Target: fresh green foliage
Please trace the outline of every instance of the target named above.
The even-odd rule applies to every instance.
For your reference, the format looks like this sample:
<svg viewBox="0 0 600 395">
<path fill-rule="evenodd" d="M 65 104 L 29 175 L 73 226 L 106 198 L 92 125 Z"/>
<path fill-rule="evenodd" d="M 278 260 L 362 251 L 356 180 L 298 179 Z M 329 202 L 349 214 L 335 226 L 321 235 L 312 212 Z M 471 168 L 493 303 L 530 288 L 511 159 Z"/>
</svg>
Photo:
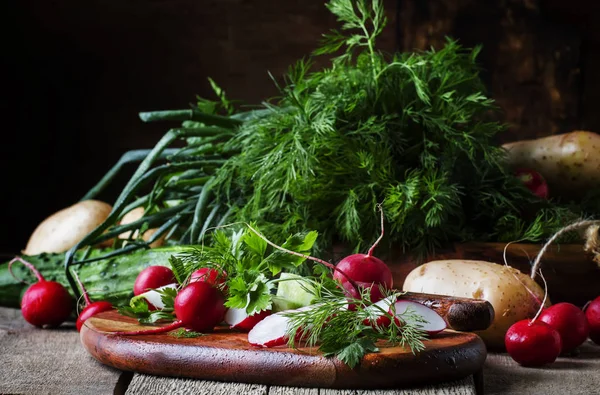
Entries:
<svg viewBox="0 0 600 395">
<path fill-rule="evenodd" d="M 149 153 L 125 156 L 85 197 L 94 198 L 114 177 L 123 164 L 144 158 L 116 201 L 109 217 L 65 256 L 66 268 L 83 261 L 75 259 L 75 251 L 126 231 L 159 227 L 152 240 L 118 240 L 111 255 L 124 254 L 146 246 L 165 234 L 170 244 L 202 244 L 210 229 L 231 222 L 255 222 L 270 239 L 314 229 L 321 235 L 315 249 L 321 253 L 339 241 L 355 252 L 364 250 L 380 233 L 376 206 L 382 203 L 388 225 L 386 235 L 387 243 L 422 256 L 447 243 L 469 241 L 543 241 L 568 221 L 598 214 L 598 200 L 591 197 L 576 204 L 537 199 L 507 168 L 498 137 L 506 128 L 489 116 L 497 110 L 480 79 L 477 58 L 480 48 L 465 48 L 450 38 L 441 49 L 389 54 L 377 50 L 376 40 L 387 22 L 381 0 L 329 0 L 325 6 L 338 18 L 342 28 L 324 36 L 321 48 L 292 66 L 281 81 L 273 76 L 279 95 L 244 113 L 213 80 L 208 79 L 217 100 L 198 98 L 197 106 L 187 110 L 161 111 L 139 114 L 142 121 L 179 121 L 183 127 L 170 129 Z M 122 215 L 136 206 L 144 206 L 146 215 L 134 224 L 118 225 Z M 330 56 L 330 66 L 315 70 L 314 56 Z M 296 264 L 292 261 L 271 265 L 272 274 Z M 147 195 L 136 195 L 145 187 L 152 187 Z M 77 295 L 71 273 L 65 272 Z M 256 293 L 267 292 L 257 285 Z M 183 141 L 181 149 L 171 147 Z"/>
<path fill-rule="evenodd" d="M 169 335 L 178 338 L 195 338 L 203 336 L 207 335 L 206 334 L 198 332 L 187 330 L 183 328 L 179 328 L 179 329 L 169 332 Z"/>
<path fill-rule="evenodd" d="M 138 319 L 139 323 L 144 324 L 152 324 L 161 321 L 168 321 L 170 322 L 175 320 L 175 316 L 173 312 L 173 301 L 176 293 L 164 293 L 160 298 L 165 302 L 169 304 L 164 309 L 154 310 L 150 310 L 148 305 L 144 299 L 137 296 L 132 298 L 129 306 L 125 306 L 117 307 L 117 310 L 120 314 Z"/>
<path fill-rule="evenodd" d="M 177 289 L 167 288 L 154 290 L 161 295 L 161 300 L 165 306 L 164 308 L 155 310 L 150 310 L 146 301 L 142 295 L 134 296 L 130 301 L 129 306 L 125 306 L 117 307 L 118 312 L 123 315 L 135 318 L 142 324 L 152 324 L 161 321 L 175 321 L 174 308 L 174 301 L 178 291 Z"/>
<path fill-rule="evenodd" d="M 356 250 L 363 249 L 378 236 L 377 204 L 382 202 L 389 227 L 389 242 L 418 253 L 426 253 L 448 241 L 483 240 L 507 241 L 516 238 L 539 242 L 573 214 L 534 197 L 503 165 L 503 150 L 494 143 L 494 137 L 505 129 L 503 125 L 486 120 L 486 114 L 496 109 L 492 100 L 485 95 L 476 60 L 480 48 L 466 49 L 451 39 L 442 49 L 388 56 L 374 50 L 374 41 L 385 21 L 380 2 L 333 0 L 327 5 L 343 24 L 348 36 L 336 32 L 326 37 L 325 46 L 317 53 L 328 53 L 346 48 L 328 69 L 309 72 L 310 62 L 300 61 L 289 73 L 277 104 L 270 105 L 271 115 L 242 125 L 228 145 L 244 153 L 227 160 L 217 173 L 221 199 L 229 202 L 243 199 L 234 216 L 234 220 L 259 221 L 270 231 L 296 232 L 303 228 L 318 229 L 328 244 L 336 240 L 346 242 Z"/>
<path fill-rule="evenodd" d="M 243 225 L 236 230 L 232 228 L 220 229 L 215 230 L 211 238 L 212 244 L 175 256 L 171 259 L 173 271 L 182 278 L 187 278 L 193 271 L 203 267 L 218 270 L 226 280 L 222 288 L 226 294 L 226 306 L 233 308 L 244 308 L 249 315 L 272 308 L 273 298 L 277 276 L 282 270 L 293 271 L 305 262 L 305 258 L 292 255 L 270 247 L 265 240 L 248 226 Z M 313 231 L 294 234 L 286 239 L 281 247 L 303 254 L 309 254 L 317 237 L 317 233 Z"/>
<path fill-rule="evenodd" d="M 359 300 L 348 300 L 338 285 L 328 277 L 323 277 L 319 279 L 304 278 L 311 285 L 310 289 L 315 289 L 315 303 L 308 308 L 284 313 L 291 319 L 287 331 L 289 346 L 294 347 L 298 339 L 296 334 L 300 333 L 299 340 L 310 346 L 318 346 L 325 356 L 335 356 L 351 367 L 355 367 L 366 353 L 378 351 L 377 342 L 383 342 L 389 345 L 407 346 L 415 353 L 423 350 L 426 334 L 421 328 L 420 324 L 424 322 L 422 317 L 411 310 L 399 315 L 399 323 L 394 319 L 395 311 L 389 312 L 370 302 L 370 294 L 368 290 L 363 291 Z M 376 325 L 377 318 L 385 315 L 391 320 L 391 325 Z M 385 297 L 395 297 L 401 294 L 387 291 Z M 347 308 L 349 303 L 355 305 L 354 309 Z"/>
</svg>

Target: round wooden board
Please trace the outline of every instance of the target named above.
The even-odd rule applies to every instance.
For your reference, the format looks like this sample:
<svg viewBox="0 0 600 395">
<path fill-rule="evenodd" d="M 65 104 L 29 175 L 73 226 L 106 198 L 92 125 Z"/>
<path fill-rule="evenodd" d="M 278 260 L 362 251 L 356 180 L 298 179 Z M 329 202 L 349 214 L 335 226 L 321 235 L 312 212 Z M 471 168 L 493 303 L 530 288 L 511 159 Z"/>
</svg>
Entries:
<svg viewBox="0 0 600 395">
<path fill-rule="evenodd" d="M 379 352 L 366 355 L 359 366 L 352 369 L 335 358 L 324 358 L 316 349 L 306 348 L 293 349 L 278 347 L 268 349 L 252 347 L 247 341 L 247 334 L 234 332 L 226 328 L 219 328 L 213 333 L 194 338 L 177 338 L 168 334 L 136 336 L 114 335 L 110 332 L 145 329 L 135 319 L 123 316 L 114 311 L 102 313 L 87 320 L 80 334 L 82 343 L 91 355 L 102 363 L 123 370 L 165 376 L 172 376 L 221 381 L 304 387 L 333 388 L 400 388 L 464 378 L 481 370 L 487 354 L 483 341 L 474 333 L 445 331 L 426 341 L 426 349 L 414 356 L 409 349 L 398 347 L 381 347 Z"/>
</svg>

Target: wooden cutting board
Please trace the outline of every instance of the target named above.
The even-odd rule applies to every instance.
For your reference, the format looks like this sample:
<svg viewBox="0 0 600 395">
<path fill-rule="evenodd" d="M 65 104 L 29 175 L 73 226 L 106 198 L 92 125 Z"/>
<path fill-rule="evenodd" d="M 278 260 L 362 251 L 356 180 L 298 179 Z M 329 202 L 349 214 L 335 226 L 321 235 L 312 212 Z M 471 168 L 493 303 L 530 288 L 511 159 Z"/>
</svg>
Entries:
<svg viewBox="0 0 600 395">
<path fill-rule="evenodd" d="M 372 353 L 365 356 L 360 366 L 351 369 L 337 359 L 324 357 L 315 349 L 303 347 L 292 349 L 281 347 L 267 349 L 254 347 L 247 342 L 247 334 L 235 332 L 223 327 L 210 334 L 195 338 L 177 338 L 168 334 L 140 336 L 111 335 L 111 332 L 145 329 L 150 327 L 138 325 L 135 319 L 123 316 L 114 311 L 109 311 L 88 319 L 80 334 L 82 343 L 89 353 L 101 363 L 123 370 L 163 376 L 172 376 L 221 381 L 304 387 L 333 388 L 400 388 L 463 378 L 480 371 L 487 355 L 483 341 L 473 333 L 447 330 L 424 342 L 427 349 L 415 355 L 407 348 L 381 346 L 379 353 Z"/>
</svg>

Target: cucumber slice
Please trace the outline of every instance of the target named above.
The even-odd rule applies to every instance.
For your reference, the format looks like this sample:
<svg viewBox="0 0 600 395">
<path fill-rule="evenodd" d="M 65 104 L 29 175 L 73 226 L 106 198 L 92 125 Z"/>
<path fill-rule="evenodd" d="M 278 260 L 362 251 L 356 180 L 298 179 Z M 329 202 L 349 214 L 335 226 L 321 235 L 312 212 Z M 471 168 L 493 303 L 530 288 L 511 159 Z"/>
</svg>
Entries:
<svg viewBox="0 0 600 395">
<path fill-rule="evenodd" d="M 281 273 L 276 295 L 273 298 L 273 307 L 275 312 L 280 311 L 299 308 L 312 304 L 315 296 L 314 293 L 314 287 L 300 276 L 295 274 L 287 273 Z"/>
</svg>

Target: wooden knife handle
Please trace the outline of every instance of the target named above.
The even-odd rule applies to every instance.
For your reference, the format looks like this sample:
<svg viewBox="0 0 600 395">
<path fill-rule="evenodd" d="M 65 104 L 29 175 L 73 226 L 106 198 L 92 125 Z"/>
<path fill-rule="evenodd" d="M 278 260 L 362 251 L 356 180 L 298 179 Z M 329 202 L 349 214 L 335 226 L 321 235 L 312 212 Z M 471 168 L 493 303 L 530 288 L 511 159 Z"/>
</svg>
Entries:
<svg viewBox="0 0 600 395">
<path fill-rule="evenodd" d="M 431 294 L 407 292 L 399 298 L 420 303 L 436 311 L 446 322 L 449 328 L 459 331 L 470 331 L 483 330 L 489 327 L 494 319 L 495 313 L 492 305 L 487 301 L 483 300 Z"/>
</svg>

